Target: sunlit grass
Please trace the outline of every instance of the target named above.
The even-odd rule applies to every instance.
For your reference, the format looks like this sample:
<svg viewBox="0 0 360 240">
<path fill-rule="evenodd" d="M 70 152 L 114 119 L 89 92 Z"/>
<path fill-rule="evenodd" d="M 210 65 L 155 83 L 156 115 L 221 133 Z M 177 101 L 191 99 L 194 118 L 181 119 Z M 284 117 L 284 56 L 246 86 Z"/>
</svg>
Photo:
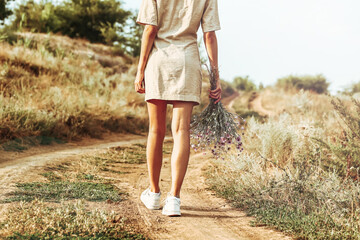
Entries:
<svg viewBox="0 0 360 240">
<path fill-rule="evenodd" d="M 252 118 L 248 121 L 244 138 L 244 153 L 240 155 L 230 155 L 223 161 L 214 161 L 212 167 L 208 173 L 208 183 L 215 192 L 228 199 L 235 205 L 245 210 L 256 218 L 254 225 L 269 225 L 288 233 L 300 239 L 360 239 L 360 192 L 358 160 L 354 158 L 358 152 L 359 140 L 357 136 L 359 113 L 349 99 L 342 97 L 343 101 L 335 109 L 331 104 L 331 97 L 301 91 L 297 93 L 284 92 L 280 94 L 274 90 L 266 90 L 261 97 L 266 103 L 267 109 L 274 111 L 274 116 L 268 117 L 265 121 Z M 348 118 L 344 123 L 336 112 L 340 111 Z M 325 149 L 321 141 L 328 143 L 331 147 Z M 345 130 L 351 125 L 352 131 Z"/>
<path fill-rule="evenodd" d="M 90 201 L 103 201 L 110 200 L 116 202 L 121 200 L 121 192 L 112 185 L 110 184 L 87 182 L 78 182 L 58 181 L 59 180 L 46 183 L 35 182 L 27 183 L 20 183 L 16 184 L 17 190 L 6 195 L 8 198 L 3 202 L 26 201 L 31 201 L 35 199 L 38 199 L 46 201 L 55 201 L 77 199 L 84 199 Z"/>
<path fill-rule="evenodd" d="M 113 212 L 108 212 L 100 210 L 89 210 L 85 201 L 81 200 L 74 203 L 70 203 L 62 202 L 58 205 L 50 206 L 43 202 L 38 200 L 27 203 L 23 202 L 11 208 L 6 217 L 5 221 L 0 224 L 0 235 L 5 239 L 146 239 L 143 235 L 132 232 L 126 225 L 126 218 L 117 215 Z"/>
<path fill-rule="evenodd" d="M 11 140 L 39 136 L 65 140 L 79 139 L 84 136 L 100 137 L 105 131 L 138 133 L 146 131 L 148 125 L 146 116 L 145 103 L 142 95 L 135 93 L 133 89 L 133 81 L 136 72 L 135 59 L 116 56 L 107 47 L 97 44 L 92 45 L 85 41 L 81 43 L 66 37 L 36 34 L 23 34 L 19 40 L 11 45 L 5 42 L 1 42 L 0 63 L 0 119 L 1 123 L 0 134 L 0 144 Z M 21 150 L 26 149 L 27 144 L 11 147 L 15 144 L 1 145 L 6 150 Z M 47 141 L 37 141 L 39 145 Z"/>
</svg>

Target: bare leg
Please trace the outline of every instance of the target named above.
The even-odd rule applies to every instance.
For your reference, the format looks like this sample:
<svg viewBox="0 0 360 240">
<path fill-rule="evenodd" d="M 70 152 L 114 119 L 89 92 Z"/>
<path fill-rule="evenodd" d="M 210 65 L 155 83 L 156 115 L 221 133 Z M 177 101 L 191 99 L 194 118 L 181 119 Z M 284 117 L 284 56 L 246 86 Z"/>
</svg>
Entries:
<svg viewBox="0 0 360 240">
<path fill-rule="evenodd" d="M 180 197 L 180 190 L 184 179 L 188 164 L 189 160 L 190 150 L 190 123 L 192 110 L 194 105 L 190 102 L 173 102 L 173 115 L 171 127 L 172 127 L 172 133 L 174 141 L 174 145 L 171 158 L 171 164 L 172 184 L 170 193 L 174 196 Z"/>
<path fill-rule="evenodd" d="M 163 143 L 165 135 L 166 129 L 166 109 L 167 105 L 166 101 L 160 100 L 152 100 L 147 102 L 148 111 L 149 117 L 149 131 L 147 145 L 147 152 L 146 150 L 149 176 L 150 186 L 151 191 L 156 193 L 160 192 L 159 183 L 160 174 L 162 163 Z"/>
</svg>

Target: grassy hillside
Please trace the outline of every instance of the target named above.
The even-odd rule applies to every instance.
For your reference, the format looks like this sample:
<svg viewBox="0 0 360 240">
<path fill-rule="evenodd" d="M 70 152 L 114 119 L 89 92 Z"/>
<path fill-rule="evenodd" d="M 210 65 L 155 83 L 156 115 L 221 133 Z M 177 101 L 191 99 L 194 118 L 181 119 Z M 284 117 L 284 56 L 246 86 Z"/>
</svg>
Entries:
<svg viewBox="0 0 360 240">
<path fill-rule="evenodd" d="M 67 37 L 41 34 L 17 33 L 17 40 L 11 44 L 4 41 L 0 43 L 0 143 L 12 139 L 31 136 L 48 136 L 67 140 L 76 139 L 82 136 L 100 137 L 105 131 L 138 133 L 144 131 L 147 126 L 145 104 L 141 95 L 134 93 L 133 88 L 133 80 L 136 73 L 136 59 L 125 56 L 120 56 L 110 47 L 99 44 L 91 44 L 87 41 L 71 39 Z"/>
</svg>

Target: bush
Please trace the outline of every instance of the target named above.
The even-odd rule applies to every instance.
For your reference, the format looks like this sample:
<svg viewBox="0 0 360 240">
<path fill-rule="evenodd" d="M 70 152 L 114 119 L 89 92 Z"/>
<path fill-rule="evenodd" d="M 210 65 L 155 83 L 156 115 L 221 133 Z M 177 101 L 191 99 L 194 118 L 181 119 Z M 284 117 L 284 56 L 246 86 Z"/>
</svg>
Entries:
<svg viewBox="0 0 360 240">
<path fill-rule="evenodd" d="M 68 36 L 73 37 L 85 38 L 93 42 L 105 43 L 111 45 L 116 41 L 126 43 L 126 39 L 124 36 L 124 26 L 132 13 L 121 8 L 121 2 L 114 0 L 67 0 L 58 5 L 54 5 L 51 1 L 47 1 L 38 3 L 31 0 L 15 9 L 15 19 L 12 24 L 12 28 L 17 29 L 25 28 L 35 32 L 46 32 L 61 33 Z"/>
<path fill-rule="evenodd" d="M 13 13 L 12 12 L 10 9 L 8 9 L 7 5 L 9 1 L 14 1 L 12 0 L 1 0 L 0 3 L 0 23 L 6 18 Z"/>
<path fill-rule="evenodd" d="M 360 161 L 360 102 L 352 97 L 353 108 L 354 107 L 356 111 L 352 111 L 350 107 L 347 107 L 345 101 L 338 98 L 334 98 L 331 102 L 340 119 L 341 119 L 343 123 L 342 130 L 342 134 L 338 136 L 334 136 L 331 141 L 324 142 L 323 140 L 317 139 L 322 145 L 333 153 L 335 159 L 329 159 L 330 166 L 336 169 L 340 176 L 351 177 L 359 181 Z"/>
<path fill-rule="evenodd" d="M 236 89 L 243 91 L 249 92 L 250 91 L 256 91 L 257 89 L 256 85 L 249 79 L 249 76 L 245 76 L 247 77 L 238 77 L 234 78 L 233 83 Z"/>
<path fill-rule="evenodd" d="M 229 83 L 223 80 L 221 80 L 222 96 L 222 98 L 225 98 L 230 96 L 235 93 L 235 91 L 232 85 Z"/>
<path fill-rule="evenodd" d="M 279 87 L 285 88 L 286 90 L 294 88 L 300 90 L 300 89 L 309 90 L 320 94 L 328 92 L 328 88 L 330 83 L 328 83 L 325 77 L 320 74 L 321 75 L 310 76 L 312 75 L 296 76 L 292 75 L 282 78 L 278 79 L 277 84 L 275 84 Z"/>
<path fill-rule="evenodd" d="M 356 83 L 354 83 L 349 87 L 345 89 L 342 93 L 346 94 L 347 95 L 352 95 L 356 93 L 359 93 L 360 91 L 360 82 Z"/>
</svg>

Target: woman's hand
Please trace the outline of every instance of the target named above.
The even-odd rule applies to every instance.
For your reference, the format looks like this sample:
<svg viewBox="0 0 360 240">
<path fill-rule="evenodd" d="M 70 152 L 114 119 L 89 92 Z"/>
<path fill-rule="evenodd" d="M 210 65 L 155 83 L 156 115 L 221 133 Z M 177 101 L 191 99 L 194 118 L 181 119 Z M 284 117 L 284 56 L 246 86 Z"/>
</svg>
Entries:
<svg viewBox="0 0 360 240">
<path fill-rule="evenodd" d="M 135 91 L 141 94 L 145 93 L 145 88 L 143 87 L 144 79 L 144 72 L 142 71 L 138 71 L 136 77 L 136 78 L 134 82 L 135 87 Z"/>
<path fill-rule="evenodd" d="M 220 80 L 218 80 L 217 83 L 216 89 L 213 90 L 209 90 L 209 98 L 215 99 L 216 100 L 215 103 L 216 105 L 221 99 L 221 94 L 222 90 L 221 87 Z"/>
</svg>

